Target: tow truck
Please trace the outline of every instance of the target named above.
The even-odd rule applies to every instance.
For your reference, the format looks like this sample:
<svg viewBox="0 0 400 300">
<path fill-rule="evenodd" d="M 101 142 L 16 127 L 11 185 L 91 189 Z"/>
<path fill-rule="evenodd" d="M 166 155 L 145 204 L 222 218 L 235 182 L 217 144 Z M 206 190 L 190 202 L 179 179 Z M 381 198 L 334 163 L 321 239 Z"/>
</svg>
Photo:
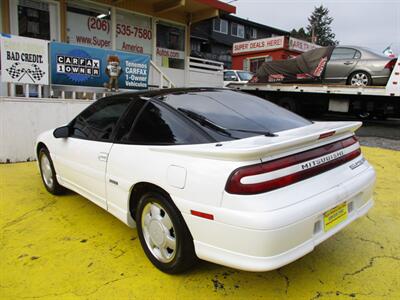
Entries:
<svg viewBox="0 0 400 300">
<path fill-rule="evenodd" d="M 352 114 L 365 119 L 371 118 L 384 119 L 391 117 L 400 118 L 400 58 L 398 58 L 386 86 L 374 86 L 358 87 L 346 85 L 314 84 L 262 83 L 230 83 L 227 87 L 233 89 L 256 95 L 266 99 L 299 114 L 309 116 L 317 116 L 324 113 L 331 112 Z"/>
</svg>

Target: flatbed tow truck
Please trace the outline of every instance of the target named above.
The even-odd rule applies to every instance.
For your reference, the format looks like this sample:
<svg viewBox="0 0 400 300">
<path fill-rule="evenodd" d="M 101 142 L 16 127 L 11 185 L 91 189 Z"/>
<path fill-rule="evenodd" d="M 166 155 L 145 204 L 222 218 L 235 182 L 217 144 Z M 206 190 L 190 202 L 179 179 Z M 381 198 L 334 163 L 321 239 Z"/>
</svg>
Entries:
<svg viewBox="0 0 400 300">
<path fill-rule="evenodd" d="M 317 116 L 329 112 L 335 112 L 351 114 L 355 115 L 361 118 L 370 118 L 385 119 L 389 117 L 400 118 L 400 57 L 396 62 L 393 70 L 386 86 L 373 86 L 359 87 L 347 85 L 309 84 L 255 83 L 240 84 L 238 83 L 230 83 L 227 87 L 233 89 L 256 95 L 266 99 L 299 114 L 309 116 Z"/>
</svg>

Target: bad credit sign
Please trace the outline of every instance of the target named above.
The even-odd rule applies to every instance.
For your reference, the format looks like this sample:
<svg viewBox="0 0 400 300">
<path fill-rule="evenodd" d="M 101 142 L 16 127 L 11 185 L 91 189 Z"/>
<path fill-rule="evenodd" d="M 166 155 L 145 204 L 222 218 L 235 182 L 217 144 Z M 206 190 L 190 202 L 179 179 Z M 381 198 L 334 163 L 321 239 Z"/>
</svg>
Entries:
<svg viewBox="0 0 400 300">
<path fill-rule="evenodd" d="M 44 40 L 15 36 L 13 35 L 1 34 L 0 39 L 1 65 L 1 80 L 5 82 L 45 85 L 49 84 L 48 57 L 48 42 Z"/>
<path fill-rule="evenodd" d="M 284 36 L 280 36 L 278 37 L 274 37 L 262 39 L 247 41 L 235 43 L 233 45 L 233 54 L 235 54 L 260 51 L 268 50 L 279 49 L 284 47 Z"/>
</svg>

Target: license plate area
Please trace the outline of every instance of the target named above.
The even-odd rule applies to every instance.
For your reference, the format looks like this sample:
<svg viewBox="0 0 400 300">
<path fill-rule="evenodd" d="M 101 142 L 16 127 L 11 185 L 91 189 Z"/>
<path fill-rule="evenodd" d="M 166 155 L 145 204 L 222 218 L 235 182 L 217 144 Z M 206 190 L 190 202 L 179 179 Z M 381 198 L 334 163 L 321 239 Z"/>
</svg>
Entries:
<svg viewBox="0 0 400 300">
<path fill-rule="evenodd" d="M 348 213 L 348 209 L 346 201 L 333 208 L 329 210 L 324 213 L 324 228 L 325 232 L 329 231 L 330 230 L 342 222 L 347 219 Z"/>
</svg>

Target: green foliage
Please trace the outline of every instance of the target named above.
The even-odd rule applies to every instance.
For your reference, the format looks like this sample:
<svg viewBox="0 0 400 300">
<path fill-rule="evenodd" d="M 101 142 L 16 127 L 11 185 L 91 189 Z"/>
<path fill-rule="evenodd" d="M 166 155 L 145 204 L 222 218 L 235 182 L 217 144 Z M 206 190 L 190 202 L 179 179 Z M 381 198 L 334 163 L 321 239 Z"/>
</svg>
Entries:
<svg viewBox="0 0 400 300">
<path fill-rule="evenodd" d="M 307 33 L 303 27 L 299 28 L 299 30 L 293 29 L 291 30 L 290 36 L 306 41 L 311 41 L 311 36 L 308 34 Z"/>
<path fill-rule="evenodd" d="M 314 42 L 319 45 L 323 46 L 327 46 L 339 44 L 335 39 L 335 35 L 332 31 L 331 26 L 330 26 L 333 21 L 333 17 L 329 17 L 329 10 L 321 5 L 319 7 L 315 7 L 313 12 L 309 18 L 308 17 L 309 24 L 306 29 L 307 29 L 307 35 L 311 37 L 314 36 L 315 38 Z"/>
</svg>

